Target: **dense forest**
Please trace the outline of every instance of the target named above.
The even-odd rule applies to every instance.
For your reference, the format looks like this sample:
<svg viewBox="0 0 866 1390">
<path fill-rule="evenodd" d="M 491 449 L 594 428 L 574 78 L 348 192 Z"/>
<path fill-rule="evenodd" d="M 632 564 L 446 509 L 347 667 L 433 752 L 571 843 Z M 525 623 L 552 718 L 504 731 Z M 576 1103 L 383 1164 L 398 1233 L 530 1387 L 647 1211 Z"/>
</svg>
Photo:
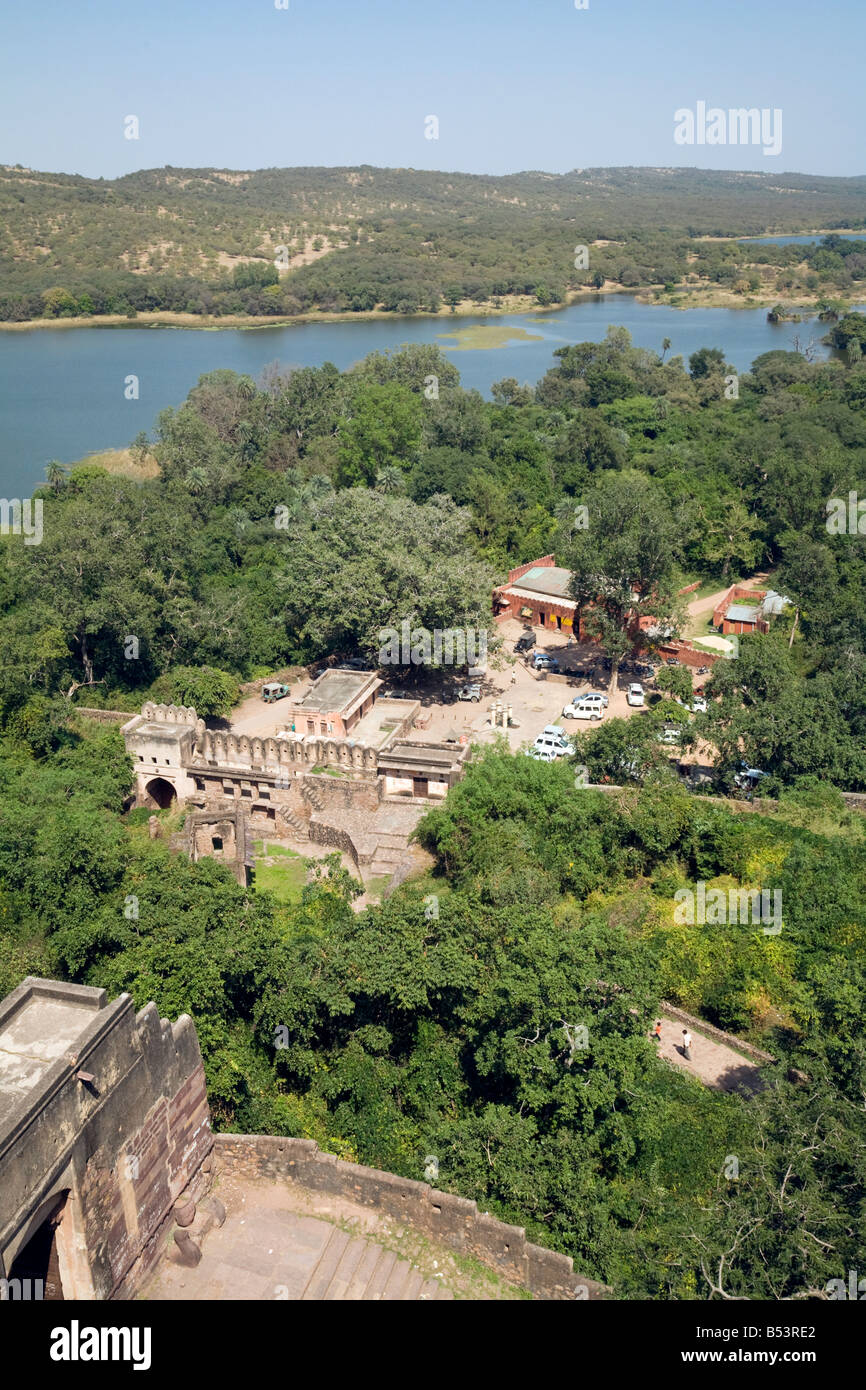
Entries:
<svg viewBox="0 0 866 1390">
<path fill-rule="evenodd" d="M 775 816 L 733 815 L 658 778 L 618 804 L 598 792 L 575 792 L 572 770 L 490 750 L 421 830 L 439 865 L 434 875 L 357 914 L 350 904 L 361 888 L 334 860 L 321 863 L 296 907 L 241 887 L 214 861 L 189 862 L 147 836 L 147 811 L 120 815 L 131 774 L 118 732 L 93 732 L 67 732 L 51 757 L 6 744 L 0 759 L 0 992 L 32 972 L 131 992 L 138 1006 L 153 999 L 164 1016 L 192 1013 L 203 1049 L 213 1121 L 226 1130 L 306 1136 L 341 1156 L 418 1179 L 428 1153 L 439 1157 L 439 1186 L 477 1200 L 481 1209 L 527 1227 L 532 1238 L 573 1255 L 579 1272 L 605 1281 L 623 1298 L 799 1298 L 859 1264 L 866 1178 L 864 1011 L 866 1004 L 866 854 L 861 825 L 847 821 L 828 790 L 790 792 Z M 716 1093 L 655 1058 L 648 1032 L 664 995 L 760 1038 L 778 1057 L 756 1099 Z M 683 928 L 672 921 L 672 893 L 697 875 L 710 883 L 761 882 L 784 894 L 784 931 L 772 939 L 746 927 Z M 584 1027 L 586 1045 L 574 1054 L 567 1039 Z"/>
<path fill-rule="evenodd" d="M 860 297 L 866 277 L 864 244 L 835 236 L 821 247 L 740 245 L 735 237 L 816 228 L 855 229 L 866 225 L 866 180 L 787 175 L 781 187 L 777 176 L 682 169 L 595 169 L 557 176 L 534 172 L 498 177 L 386 169 L 150 170 L 111 180 L 43 173 L 5 165 L 0 172 L 0 321 L 156 313 L 287 317 L 312 312 L 433 312 L 475 304 L 496 307 L 517 296 L 547 307 L 584 288 L 644 289 L 659 297 L 700 288 L 746 298 L 797 302 Z"/>
<path fill-rule="evenodd" d="M 849 314 L 834 330 L 851 336 L 846 352 L 826 365 L 795 353 L 769 352 L 738 380 L 738 399 L 727 399 L 725 353 L 706 347 L 685 362 L 633 347 L 625 329 L 610 328 L 606 340 L 558 349 L 554 366 L 533 389 L 509 379 L 494 385 L 492 402 L 460 387 L 457 371 L 433 345 L 371 356 L 345 374 L 331 366 L 265 373 L 261 383 L 221 370 L 203 377 L 182 406 L 160 414 L 156 441 L 134 440 L 132 455 L 157 459 L 159 475 L 144 482 L 110 476 L 96 465 L 52 469 L 43 496 L 45 540 L 31 548 L 12 535 L 3 540 L 0 713 L 36 733 L 73 699 L 133 709 L 146 694 L 166 698 L 198 667 L 219 668 L 229 679 L 248 678 L 333 653 L 375 655 L 380 627 L 488 627 L 491 588 L 514 565 L 553 551 L 593 588 L 599 555 L 610 579 L 618 571 L 629 596 L 639 579 L 672 624 L 681 620 L 675 592 L 698 578 L 718 587 L 763 565 L 774 568 L 774 586 L 790 598 L 796 621 L 780 620 L 765 639 L 742 639 L 740 661 L 722 664 L 713 677 L 719 696 L 701 725 L 719 750 L 718 776 L 729 781 L 742 747 L 778 788 L 810 772 L 852 791 L 866 788 L 866 562 L 863 535 L 828 531 L 828 501 L 866 495 L 866 365 L 857 354 L 865 316 Z M 628 603 L 601 634 L 609 650 L 624 626 Z M 632 760 L 612 748 L 602 772 L 612 775 Z M 575 506 L 588 508 L 589 530 L 574 530 Z M 207 713 L 213 702 L 201 691 L 194 704 Z"/>
<path fill-rule="evenodd" d="M 461 388 L 456 370 L 433 346 L 374 355 L 344 374 L 331 365 L 250 377 L 211 372 L 131 452 L 157 461 L 158 476 L 138 482 L 92 465 L 48 470 L 42 544 L 0 538 L 0 995 L 30 972 L 92 983 L 197 1019 L 215 1122 L 224 1129 L 308 1136 L 344 1157 L 420 1178 L 426 1153 L 438 1155 L 441 1185 L 518 1224 L 627 1298 L 801 1298 L 858 1264 L 866 1177 L 866 842 L 861 814 L 846 810 L 839 789 L 866 790 L 866 528 L 837 534 L 826 528 L 828 499 L 866 496 L 866 379 L 861 315 L 838 321 L 840 355 L 824 365 L 785 351 L 759 357 L 730 398 L 723 347 L 707 346 L 686 362 L 633 347 L 625 330 L 562 349 L 535 388 L 500 381 L 490 402 Z M 651 720 L 610 721 L 581 737 L 579 759 L 623 788 L 614 795 L 576 788 L 573 766 L 541 764 L 494 746 L 476 756 L 464 780 L 419 828 L 435 867 L 378 906 L 353 910 L 360 888 L 335 859 L 321 863 L 298 904 L 242 887 L 216 862 L 190 863 L 147 834 L 147 811 L 124 811 L 132 774 L 120 737 L 77 714 L 79 704 L 135 709 L 146 695 L 191 700 L 205 713 L 226 713 L 242 680 L 332 652 L 372 653 L 380 626 L 489 626 L 491 586 L 512 566 L 551 551 L 574 570 L 577 593 L 588 572 L 586 533 L 610 576 L 626 575 L 677 620 L 676 591 L 690 581 L 723 584 L 764 564 L 792 606 L 766 636 L 741 639 L 739 658 L 713 668 L 710 711 L 693 722 L 718 751 L 714 792 L 728 788 L 743 755 L 768 772 L 766 809 L 736 814 L 717 796 L 687 793 L 646 733 Z M 717 1094 L 658 1062 L 648 1033 L 662 997 L 760 1044 L 777 1058 L 758 1097 Z M 773 938 L 745 926 L 687 927 L 674 919 L 674 891 L 692 880 L 782 890 L 785 929 Z M 574 1053 L 568 1029 L 585 1026 L 589 1045 Z M 588 508 L 589 533 L 574 529 L 577 504 Z"/>
</svg>

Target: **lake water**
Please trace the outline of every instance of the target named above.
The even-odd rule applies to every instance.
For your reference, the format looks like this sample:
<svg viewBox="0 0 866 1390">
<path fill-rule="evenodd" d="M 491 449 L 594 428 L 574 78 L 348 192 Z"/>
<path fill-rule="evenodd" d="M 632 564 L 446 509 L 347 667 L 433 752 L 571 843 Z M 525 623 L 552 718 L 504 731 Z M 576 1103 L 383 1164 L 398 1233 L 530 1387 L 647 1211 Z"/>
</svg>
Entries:
<svg viewBox="0 0 866 1390">
<path fill-rule="evenodd" d="M 690 309 L 641 304 L 631 295 L 595 296 L 553 314 L 440 318 L 420 317 L 312 323 L 244 330 L 94 327 L 0 332 L 0 497 L 27 497 L 44 478 L 45 464 L 54 457 L 67 463 L 99 449 L 126 446 L 140 430 L 151 431 L 161 408 L 180 404 L 202 373 L 225 367 L 257 377 L 267 364 L 316 365 L 329 361 L 344 370 L 374 350 L 394 349 L 407 342 L 439 342 L 460 372 L 463 385 L 489 395 L 491 384 L 508 376 L 534 383 L 554 364 L 553 350 L 569 343 L 601 340 L 610 324 L 627 326 L 636 345 L 659 351 L 664 337 L 672 339 L 672 353 L 687 356 L 703 346 L 721 348 L 737 371 L 744 372 L 758 355 L 772 349 L 792 349 L 795 337 L 818 340 L 827 329 L 816 321 L 771 325 L 765 310 Z M 537 336 L 537 340 L 516 339 L 502 346 L 457 350 L 444 334 L 476 325 L 509 326 Z M 139 380 L 139 400 L 125 400 L 125 379 L 134 374 Z"/>
<path fill-rule="evenodd" d="M 786 235 L 743 238 L 737 239 L 743 244 L 769 244 L 778 245 L 801 244 L 816 244 L 823 240 L 823 235 L 810 235 Z M 866 233 L 838 233 L 844 240 L 866 240 Z"/>
</svg>

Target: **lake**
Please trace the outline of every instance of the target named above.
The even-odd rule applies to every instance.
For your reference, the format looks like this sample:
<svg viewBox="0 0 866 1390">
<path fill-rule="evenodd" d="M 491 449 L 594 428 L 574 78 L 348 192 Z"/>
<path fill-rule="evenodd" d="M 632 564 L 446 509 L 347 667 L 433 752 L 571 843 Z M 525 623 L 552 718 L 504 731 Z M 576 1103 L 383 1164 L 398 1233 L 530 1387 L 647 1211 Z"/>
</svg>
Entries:
<svg viewBox="0 0 866 1390">
<path fill-rule="evenodd" d="M 803 234 L 805 235 L 785 235 L 742 238 L 737 239 L 742 244 L 768 244 L 779 245 L 802 244 L 816 244 L 824 239 L 823 235 Z M 843 240 L 866 240 L 866 233 L 837 233 Z"/>
<path fill-rule="evenodd" d="M 569 343 L 601 340 L 610 324 L 628 327 L 635 345 L 660 351 L 663 338 L 671 338 L 673 354 L 689 355 L 701 347 L 720 347 L 737 371 L 744 372 L 758 355 L 773 349 L 792 349 L 795 337 L 819 339 L 827 330 L 817 320 L 769 325 L 765 309 L 677 309 L 638 303 L 633 295 L 592 296 L 553 314 L 440 318 L 420 317 L 311 323 L 243 330 L 85 327 L 0 332 L 0 497 L 27 497 L 44 478 L 45 464 L 54 457 L 66 463 L 98 450 L 126 446 L 140 430 L 152 431 L 160 409 L 180 404 L 202 373 L 225 367 L 257 377 L 267 364 L 319 365 L 329 360 L 344 370 L 374 350 L 394 349 L 407 342 L 439 342 L 460 372 L 463 385 L 489 395 L 491 384 L 508 376 L 534 383 L 554 364 L 553 350 Z M 446 335 L 485 326 L 498 330 L 492 339 L 503 345 L 462 347 Z M 125 400 L 125 379 L 134 374 L 139 380 L 139 400 Z M 508 328 L 524 335 L 509 339 L 501 330 Z"/>
</svg>

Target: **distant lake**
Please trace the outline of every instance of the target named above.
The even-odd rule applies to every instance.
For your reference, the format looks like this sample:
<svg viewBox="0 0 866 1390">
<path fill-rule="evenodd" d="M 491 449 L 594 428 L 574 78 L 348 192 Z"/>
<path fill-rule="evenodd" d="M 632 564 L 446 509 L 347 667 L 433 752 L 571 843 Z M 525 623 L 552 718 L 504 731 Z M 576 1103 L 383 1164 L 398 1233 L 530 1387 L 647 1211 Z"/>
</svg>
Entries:
<svg viewBox="0 0 866 1390">
<path fill-rule="evenodd" d="M 769 244 L 778 245 L 801 244 L 816 244 L 823 240 L 826 234 L 818 235 L 807 235 L 771 236 L 743 238 L 737 239 L 743 244 Z M 847 240 L 866 240 L 866 233 L 833 233 Z"/>
<path fill-rule="evenodd" d="M 283 366 L 320 365 L 328 360 L 344 370 L 374 350 L 396 349 L 406 342 L 439 342 L 459 371 L 463 385 L 489 395 L 491 384 L 508 376 L 534 383 L 554 364 L 553 350 L 566 344 L 603 339 L 609 324 L 627 327 L 636 346 L 660 351 L 663 338 L 671 338 L 672 354 L 687 357 L 701 347 L 720 347 L 738 372 L 745 372 L 757 356 L 772 349 L 792 350 L 795 337 L 820 339 L 827 328 L 818 322 L 768 324 L 765 309 L 674 309 L 668 306 L 639 304 L 632 295 L 594 296 L 549 315 L 415 317 L 312 323 L 244 330 L 91 327 L 0 332 L 0 497 L 26 497 L 44 478 L 45 465 L 53 458 L 69 463 L 92 451 L 127 446 L 140 430 L 152 431 L 160 409 L 181 403 L 202 374 L 221 367 L 258 377 L 265 366 L 278 360 Z M 497 329 L 493 342 L 505 340 L 502 346 L 476 345 L 485 335 L 465 331 L 486 326 Z M 125 379 L 132 374 L 139 378 L 139 400 L 127 401 L 124 395 Z M 510 327 L 524 336 L 508 340 L 501 330 Z M 448 338 L 449 331 L 461 334 L 456 342 Z"/>
</svg>

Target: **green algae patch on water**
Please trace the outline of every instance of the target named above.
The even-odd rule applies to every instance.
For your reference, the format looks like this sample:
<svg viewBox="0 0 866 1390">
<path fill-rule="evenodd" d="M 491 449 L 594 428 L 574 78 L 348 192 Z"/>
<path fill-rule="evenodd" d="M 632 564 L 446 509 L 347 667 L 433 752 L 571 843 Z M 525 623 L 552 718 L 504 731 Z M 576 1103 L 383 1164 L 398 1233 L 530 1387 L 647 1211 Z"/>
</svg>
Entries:
<svg viewBox="0 0 866 1390">
<path fill-rule="evenodd" d="M 473 325 L 458 329 L 450 333 L 437 335 L 437 340 L 454 340 L 455 346 L 446 349 L 452 351 L 501 348 L 516 340 L 535 341 L 542 341 L 542 335 L 531 334 L 523 328 L 498 324 L 494 325 Z"/>
</svg>

